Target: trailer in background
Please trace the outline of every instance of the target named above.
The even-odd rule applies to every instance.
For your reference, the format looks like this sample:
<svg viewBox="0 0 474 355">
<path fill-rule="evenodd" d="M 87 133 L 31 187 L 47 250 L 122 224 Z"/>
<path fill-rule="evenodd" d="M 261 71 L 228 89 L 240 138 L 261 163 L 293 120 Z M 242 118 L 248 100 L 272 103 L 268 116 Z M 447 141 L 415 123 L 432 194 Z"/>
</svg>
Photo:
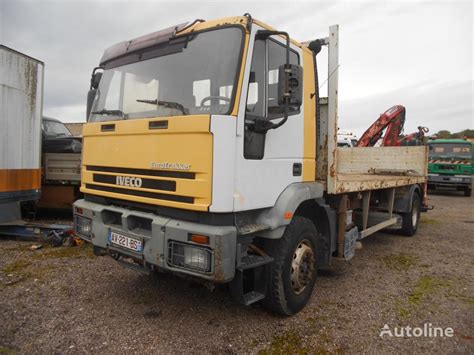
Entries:
<svg viewBox="0 0 474 355">
<path fill-rule="evenodd" d="M 37 207 L 42 208 L 71 209 L 74 201 L 82 197 L 82 195 L 79 190 L 80 186 L 81 176 L 80 172 L 81 166 L 82 138 L 72 134 L 64 123 L 56 119 L 48 117 L 43 117 L 42 126 L 42 159 L 43 173 L 42 177 L 41 198 L 38 202 Z"/>
<path fill-rule="evenodd" d="M 15 220 L 21 219 L 20 210 L 20 201 L 26 201 L 36 200 L 40 197 L 41 179 L 41 129 L 44 63 L 36 59 L 0 44 L 0 198 L 0 223 Z"/>
</svg>

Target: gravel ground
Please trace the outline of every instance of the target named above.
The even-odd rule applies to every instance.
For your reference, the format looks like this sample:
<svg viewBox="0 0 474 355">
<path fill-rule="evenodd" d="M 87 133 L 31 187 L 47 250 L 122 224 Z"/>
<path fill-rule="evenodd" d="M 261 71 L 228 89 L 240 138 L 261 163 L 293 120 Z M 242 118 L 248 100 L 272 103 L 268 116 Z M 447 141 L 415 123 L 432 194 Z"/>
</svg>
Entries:
<svg viewBox="0 0 474 355">
<path fill-rule="evenodd" d="M 335 352 L 412 353 L 474 353 L 474 337 L 473 231 L 474 223 L 473 200 L 453 193 L 446 195 L 432 195 L 429 200 L 436 208 L 423 215 L 419 231 L 415 237 L 409 238 L 390 233 L 380 233 L 367 239 L 351 262 L 335 261 L 331 271 L 321 271 L 310 304 L 296 316 L 284 318 L 271 314 L 258 305 L 246 307 L 233 303 L 225 289 L 218 288 L 213 293 L 201 286 L 170 276 L 148 277 L 123 268 L 110 258 L 93 256 L 89 247 L 28 249 L 32 242 L 0 240 L 0 353 L 98 353 L 149 352 L 172 353 L 192 352 L 199 353 L 307 353 Z M 455 335 L 451 338 L 415 337 L 395 338 L 378 336 L 385 323 L 393 330 L 397 326 L 421 327 L 425 322 L 437 327 L 452 327 Z"/>
</svg>

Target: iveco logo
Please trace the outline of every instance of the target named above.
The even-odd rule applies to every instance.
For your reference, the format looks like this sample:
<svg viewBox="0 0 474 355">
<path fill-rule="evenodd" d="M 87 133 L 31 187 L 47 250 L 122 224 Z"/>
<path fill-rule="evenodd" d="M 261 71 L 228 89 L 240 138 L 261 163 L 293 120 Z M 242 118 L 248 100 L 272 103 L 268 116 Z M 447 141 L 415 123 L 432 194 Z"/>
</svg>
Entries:
<svg viewBox="0 0 474 355">
<path fill-rule="evenodd" d="M 116 176 L 116 184 L 118 185 L 130 187 L 134 187 L 138 188 L 142 186 L 142 179 L 138 177 L 118 176 Z"/>
</svg>

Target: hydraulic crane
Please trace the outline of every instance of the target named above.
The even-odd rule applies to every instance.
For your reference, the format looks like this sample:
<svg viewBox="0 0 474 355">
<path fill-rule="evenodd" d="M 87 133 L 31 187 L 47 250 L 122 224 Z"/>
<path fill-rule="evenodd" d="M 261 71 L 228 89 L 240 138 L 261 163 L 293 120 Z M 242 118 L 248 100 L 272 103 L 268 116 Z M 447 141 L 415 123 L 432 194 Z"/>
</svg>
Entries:
<svg viewBox="0 0 474 355">
<path fill-rule="evenodd" d="M 401 137 L 406 115 L 406 110 L 404 106 L 400 105 L 395 105 L 384 112 L 364 133 L 356 145 L 359 147 L 367 147 L 374 146 L 379 140 L 383 136 L 382 146 L 400 146 L 407 142 L 422 142 L 425 133 L 429 131 L 428 127 L 419 126 L 417 132 L 414 132 L 406 136 Z M 419 146 L 419 143 L 414 144 Z"/>
</svg>

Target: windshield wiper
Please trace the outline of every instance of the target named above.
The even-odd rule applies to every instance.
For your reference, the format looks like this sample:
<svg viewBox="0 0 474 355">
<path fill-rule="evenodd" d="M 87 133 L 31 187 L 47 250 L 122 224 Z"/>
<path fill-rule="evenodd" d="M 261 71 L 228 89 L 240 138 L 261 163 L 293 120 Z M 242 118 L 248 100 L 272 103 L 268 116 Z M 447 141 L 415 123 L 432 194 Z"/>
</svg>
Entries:
<svg viewBox="0 0 474 355">
<path fill-rule="evenodd" d="M 181 104 L 176 102 L 166 101 L 153 100 L 143 99 L 138 99 L 135 101 L 142 103 L 155 104 L 153 105 L 161 106 L 169 108 L 176 109 L 180 110 L 184 115 L 188 115 L 190 111 Z"/>
<path fill-rule="evenodd" d="M 94 114 L 103 115 L 108 115 L 119 116 L 123 118 L 125 118 L 125 115 L 123 111 L 119 110 L 113 110 L 103 109 L 99 111 L 94 111 L 90 113 Z"/>
</svg>

